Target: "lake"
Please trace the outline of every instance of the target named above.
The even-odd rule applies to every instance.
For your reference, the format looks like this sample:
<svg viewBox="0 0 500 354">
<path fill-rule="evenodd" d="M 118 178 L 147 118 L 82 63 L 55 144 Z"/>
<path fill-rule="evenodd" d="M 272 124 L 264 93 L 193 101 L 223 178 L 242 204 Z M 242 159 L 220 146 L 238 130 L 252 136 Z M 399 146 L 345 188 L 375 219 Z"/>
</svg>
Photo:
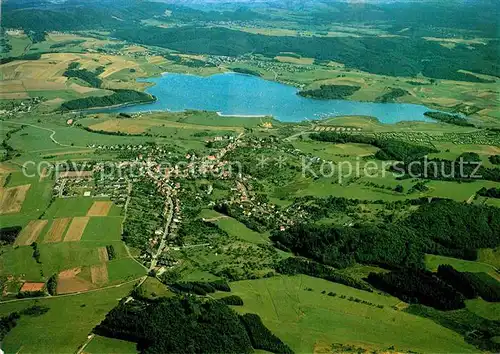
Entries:
<svg viewBox="0 0 500 354">
<path fill-rule="evenodd" d="M 189 109 L 215 111 L 223 115 L 253 116 L 270 115 L 281 121 L 288 122 L 296 122 L 308 119 L 319 119 L 332 116 L 355 115 L 374 116 L 384 123 L 395 123 L 401 121 L 433 121 L 422 114 L 431 109 L 421 105 L 398 103 L 376 103 L 341 100 L 319 100 L 298 96 L 296 87 L 262 79 L 255 76 L 233 73 L 218 74 L 206 77 L 183 74 L 166 73 L 159 77 L 140 80 L 156 84 L 146 90 L 157 98 L 157 102 L 141 105 L 134 105 L 106 110 L 108 112 L 120 112 L 171 111 L 175 112 Z"/>
</svg>

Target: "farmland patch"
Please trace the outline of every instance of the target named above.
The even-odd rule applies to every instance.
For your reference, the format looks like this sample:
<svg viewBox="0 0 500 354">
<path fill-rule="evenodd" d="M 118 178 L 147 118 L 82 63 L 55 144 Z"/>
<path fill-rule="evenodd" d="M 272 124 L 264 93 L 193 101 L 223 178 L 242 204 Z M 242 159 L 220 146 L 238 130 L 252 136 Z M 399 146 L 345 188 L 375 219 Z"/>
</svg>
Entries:
<svg viewBox="0 0 500 354">
<path fill-rule="evenodd" d="M 93 286 L 91 282 L 84 278 L 81 267 L 77 267 L 60 272 L 58 276 L 57 293 L 61 294 L 84 291 L 91 289 Z"/>
<path fill-rule="evenodd" d="M 37 240 L 41 232 L 48 222 L 47 220 L 31 220 L 28 224 L 21 232 L 14 242 L 14 246 L 26 246 L 30 245 Z"/>
<path fill-rule="evenodd" d="M 75 217 L 72 221 L 66 234 L 64 238 L 64 242 L 79 241 L 81 238 L 84 232 L 86 226 L 89 221 L 90 217 Z"/>
<path fill-rule="evenodd" d="M 97 285 L 101 285 L 104 284 L 108 282 L 108 272 L 106 263 L 104 263 L 97 265 L 93 265 L 91 268 L 91 275 L 92 283 Z"/>
<path fill-rule="evenodd" d="M 42 291 L 45 285 L 45 283 L 41 282 L 25 282 L 22 286 L 20 290 L 20 292 L 33 292 Z"/>
<path fill-rule="evenodd" d="M 66 217 L 68 218 L 61 218 L 53 220 L 52 224 L 49 230 L 45 236 L 43 242 L 46 243 L 55 242 L 59 242 L 61 241 L 65 231 L 71 219 L 71 218 Z"/>
<path fill-rule="evenodd" d="M 20 212 L 27 193 L 31 186 L 30 184 L 20 186 L 8 188 L 0 188 L 0 193 L 1 197 L 0 204 L 0 214 L 13 213 Z"/>
<path fill-rule="evenodd" d="M 87 213 L 87 216 L 104 216 L 108 215 L 108 213 L 112 205 L 112 201 L 95 201 Z"/>
</svg>

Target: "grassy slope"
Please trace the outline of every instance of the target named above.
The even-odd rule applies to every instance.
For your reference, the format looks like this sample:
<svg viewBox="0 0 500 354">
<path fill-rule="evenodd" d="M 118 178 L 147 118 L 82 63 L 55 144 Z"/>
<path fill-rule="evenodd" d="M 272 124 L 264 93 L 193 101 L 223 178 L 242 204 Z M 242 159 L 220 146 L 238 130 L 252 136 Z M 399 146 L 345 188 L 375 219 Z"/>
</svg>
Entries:
<svg viewBox="0 0 500 354">
<path fill-rule="evenodd" d="M 138 353 L 136 347 L 136 343 L 110 338 L 99 336 L 95 336 L 88 345 L 85 349 L 85 353 L 92 354 L 109 354 L 113 353 L 128 354 L 134 354 Z"/>
<path fill-rule="evenodd" d="M 14 302 L 12 303 L 0 304 L 0 315 L 5 315 L 15 311 L 19 311 L 36 303 L 50 308 L 49 312 L 39 317 L 22 317 L 15 328 L 8 334 L 2 344 L 2 349 L 7 353 L 14 353 L 20 351 L 26 353 L 32 352 L 45 353 L 74 353 L 80 345 L 84 343 L 93 327 L 99 323 L 111 309 L 117 305 L 119 299 L 127 295 L 131 290 L 134 283 L 130 283 L 119 287 L 83 294 L 71 296 Z"/>
<path fill-rule="evenodd" d="M 393 345 L 398 350 L 413 350 L 419 352 L 471 352 L 475 349 L 469 345 L 457 334 L 436 324 L 429 320 L 394 310 L 390 307 L 400 301 L 394 298 L 365 292 L 319 279 L 303 276 L 277 277 L 266 279 L 236 282 L 231 284 L 233 294 L 240 296 L 246 305 L 236 310 L 243 312 L 251 312 L 259 314 L 266 326 L 270 329 L 297 352 L 312 352 L 315 346 L 331 345 L 333 343 L 355 344 L 371 347 L 375 349 L 384 349 Z M 339 298 L 341 294 L 360 298 L 373 303 L 385 305 L 383 309 L 353 302 Z M 324 290 L 336 292 L 337 297 L 331 297 L 320 293 Z M 314 291 L 303 290 L 309 287 Z"/>
</svg>

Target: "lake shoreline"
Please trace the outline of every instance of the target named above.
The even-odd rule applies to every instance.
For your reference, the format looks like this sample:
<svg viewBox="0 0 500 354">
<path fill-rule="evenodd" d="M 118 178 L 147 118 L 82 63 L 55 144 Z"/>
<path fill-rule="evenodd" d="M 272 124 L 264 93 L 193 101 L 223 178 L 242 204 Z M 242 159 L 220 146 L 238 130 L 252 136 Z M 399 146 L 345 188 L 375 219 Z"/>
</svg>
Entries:
<svg viewBox="0 0 500 354">
<path fill-rule="evenodd" d="M 216 112 L 220 117 L 272 117 L 282 122 L 299 122 L 315 120 L 321 120 L 338 116 L 357 116 L 362 115 L 375 117 L 382 123 L 395 123 L 403 121 L 434 121 L 423 114 L 433 109 L 422 105 L 403 103 L 389 103 L 363 102 L 347 100 L 318 100 L 297 95 L 297 87 L 288 85 L 251 75 L 230 72 L 203 77 L 191 74 L 182 74 L 166 72 L 160 75 L 162 76 L 139 80 L 154 84 L 145 91 L 158 99 L 154 103 L 107 109 L 103 110 L 111 112 L 136 113 L 152 111 L 182 112 L 188 110 L 203 110 Z"/>
</svg>

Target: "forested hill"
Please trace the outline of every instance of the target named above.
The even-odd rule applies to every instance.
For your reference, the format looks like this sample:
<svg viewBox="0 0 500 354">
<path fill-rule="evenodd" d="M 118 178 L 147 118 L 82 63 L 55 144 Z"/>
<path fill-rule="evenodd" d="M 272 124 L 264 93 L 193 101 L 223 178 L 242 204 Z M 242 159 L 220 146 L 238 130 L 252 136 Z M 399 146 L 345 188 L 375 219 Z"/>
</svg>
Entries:
<svg viewBox="0 0 500 354">
<path fill-rule="evenodd" d="M 366 5 L 362 7 L 340 3 L 330 4 L 320 13 L 313 8 L 302 13 L 278 12 L 278 19 L 289 21 L 299 29 L 314 17 L 315 25 L 338 23 L 358 24 L 383 22 L 394 36 L 379 36 L 375 34 L 366 34 L 360 37 L 277 36 L 256 34 L 217 26 L 226 26 L 228 22 L 268 27 L 268 16 L 263 8 L 237 8 L 232 11 L 204 11 L 176 5 L 136 0 L 114 1 L 94 1 L 71 0 L 61 4 L 43 3 L 35 8 L 28 2 L 11 0 L 3 7 L 3 28 L 22 28 L 27 31 L 41 32 L 104 29 L 111 32 L 111 36 L 131 42 L 168 48 L 186 53 L 234 56 L 252 53 L 273 57 L 283 52 L 293 52 L 304 57 L 340 62 L 349 67 L 377 74 L 396 76 L 415 76 L 419 74 L 432 78 L 479 82 L 486 80 L 459 70 L 500 77 L 500 58 L 498 54 L 499 40 L 489 40 L 483 43 L 457 44 L 447 47 L 438 42 L 425 39 L 423 35 L 452 37 L 463 28 L 468 33 L 461 36 L 474 36 L 469 28 L 474 24 L 474 30 L 484 28 L 484 34 L 490 33 L 489 39 L 498 37 L 490 31 L 497 26 L 496 18 L 491 18 L 499 11 L 483 0 L 476 7 L 460 6 L 455 3 L 445 5 L 433 3 L 417 4 Z M 169 29 L 146 25 L 148 19 L 173 24 Z M 418 16 L 411 11 L 411 6 L 418 6 Z M 436 16 L 440 19 L 439 27 L 434 23 Z M 416 33 L 414 24 L 419 25 Z"/>
<path fill-rule="evenodd" d="M 236 56 L 252 52 L 272 57 L 282 52 L 293 52 L 305 57 L 311 57 L 321 60 L 331 60 L 343 63 L 347 66 L 377 74 L 397 76 L 414 76 L 421 73 L 428 77 L 469 81 L 478 81 L 476 77 L 457 71 L 462 69 L 500 77 L 500 60 L 496 54 L 500 41 L 491 41 L 486 45 L 476 45 L 474 51 L 460 45 L 452 49 L 446 48 L 437 43 L 418 38 L 390 38 L 368 37 L 354 38 L 298 37 L 270 36 L 254 34 L 217 27 L 208 28 L 200 27 L 181 27 L 179 28 L 151 28 L 119 29 L 113 33 L 113 37 L 144 44 L 164 47 L 188 53 Z"/>
</svg>

